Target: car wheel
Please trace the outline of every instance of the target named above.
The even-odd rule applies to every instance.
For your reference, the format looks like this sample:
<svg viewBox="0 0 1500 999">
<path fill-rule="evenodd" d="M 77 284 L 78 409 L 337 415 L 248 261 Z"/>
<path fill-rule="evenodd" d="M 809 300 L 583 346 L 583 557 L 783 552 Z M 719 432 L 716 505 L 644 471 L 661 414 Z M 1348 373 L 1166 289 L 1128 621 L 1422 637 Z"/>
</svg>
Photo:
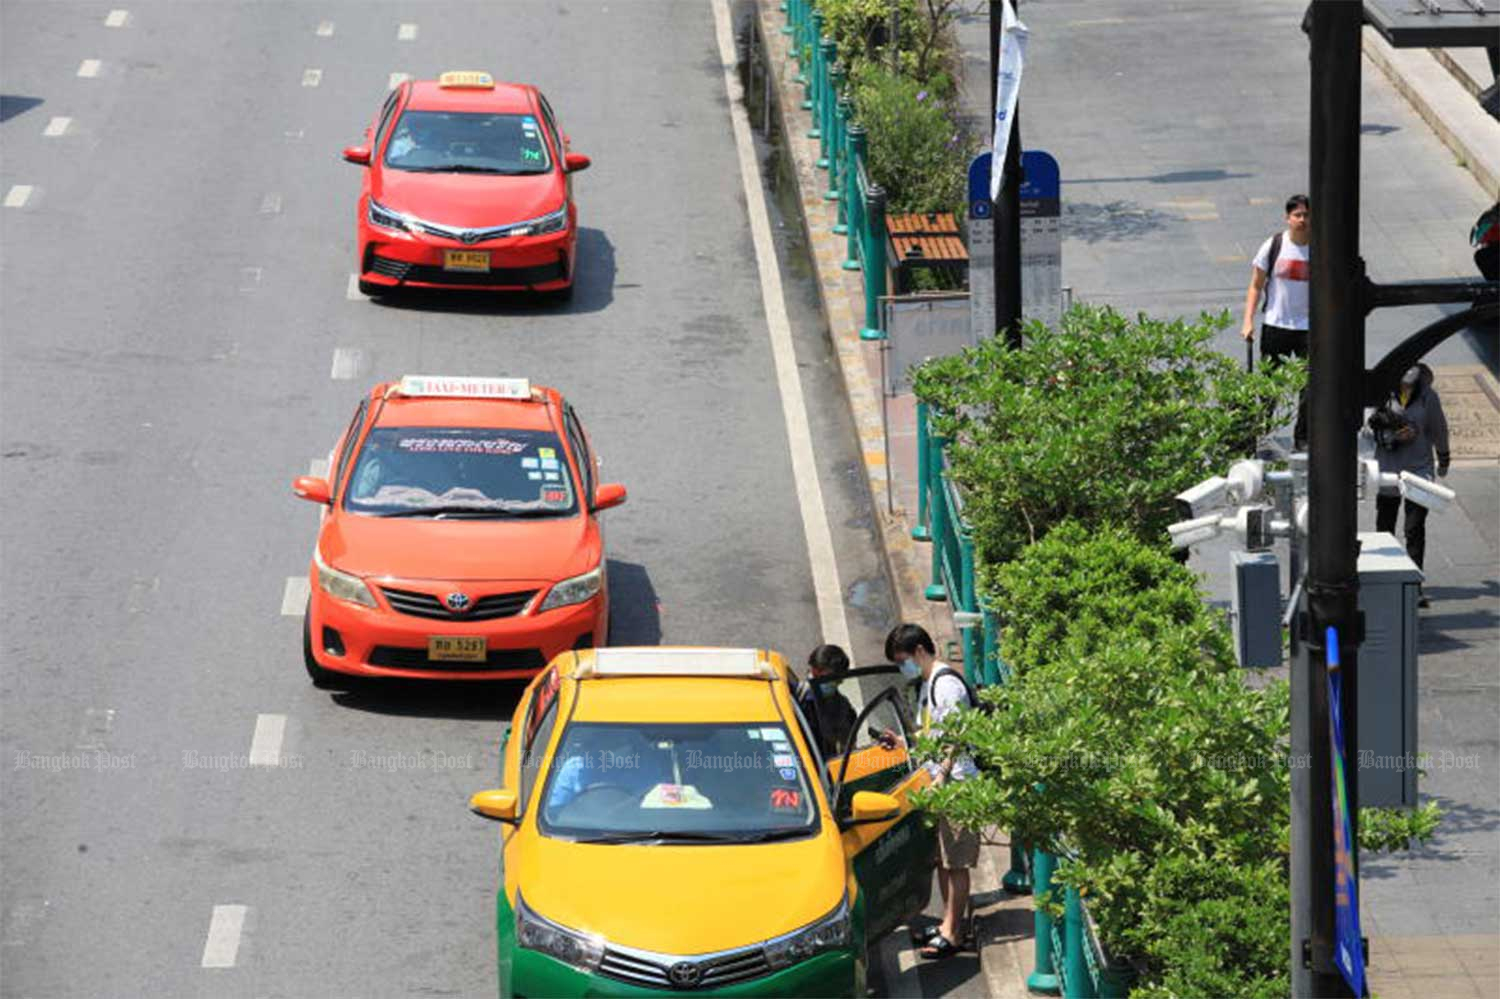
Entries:
<svg viewBox="0 0 1500 999">
<path fill-rule="evenodd" d="M 312 645 L 310 625 L 310 613 L 305 612 L 302 632 L 303 642 L 304 662 L 307 673 L 314 687 L 321 689 L 331 689 L 345 686 L 340 675 L 319 665 L 314 657 Z"/>
</svg>

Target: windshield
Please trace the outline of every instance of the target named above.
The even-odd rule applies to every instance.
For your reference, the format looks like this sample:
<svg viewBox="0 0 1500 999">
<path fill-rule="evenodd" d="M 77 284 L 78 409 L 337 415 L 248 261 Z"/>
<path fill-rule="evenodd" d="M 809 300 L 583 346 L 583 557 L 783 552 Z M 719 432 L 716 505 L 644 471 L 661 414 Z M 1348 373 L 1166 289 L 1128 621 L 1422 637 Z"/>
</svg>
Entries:
<svg viewBox="0 0 1500 999">
<path fill-rule="evenodd" d="M 378 427 L 370 432 L 359 454 L 344 502 L 347 510 L 387 516 L 455 516 L 488 517 L 568 515 L 575 511 L 573 484 L 559 439 L 552 432 L 476 428 Z"/>
<path fill-rule="evenodd" d="M 423 172 L 473 172 L 511 174 L 536 174 L 550 170 L 550 157 L 537 119 L 530 115 L 427 111 L 408 111 L 399 118 L 385 152 L 385 165 L 396 169 Z"/>
<path fill-rule="evenodd" d="M 780 722 L 759 724 L 571 724 L 565 732 L 551 766 L 539 824 L 544 833 L 583 840 L 627 842 L 658 841 L 755 842 L 811 833 L 817 813 L 806 780 L 803 761 L 788 737 L 786 727 Z"/>
</svg>

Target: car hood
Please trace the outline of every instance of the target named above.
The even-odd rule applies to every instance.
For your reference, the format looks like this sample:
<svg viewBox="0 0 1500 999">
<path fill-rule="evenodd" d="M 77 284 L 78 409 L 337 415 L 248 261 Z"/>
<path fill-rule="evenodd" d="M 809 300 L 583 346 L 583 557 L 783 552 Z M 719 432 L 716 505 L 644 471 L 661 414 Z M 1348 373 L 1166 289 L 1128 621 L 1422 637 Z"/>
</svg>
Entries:
<svg viewBox="0 0 1500 999">
<path fill-rule="evenodd" d="M 566 193 L 564 179 L 552 172 L 534 175 L 502 176 L 478 174 L 433 174 L 383 170 L 371 177 L 371 196 L 386 208 L 445 226 L 472 228 L 491 227 L 532 219 L 556 210 L 563 204 Z"/>
<path fill-rule="evenodd" d="M 417 518 L 390 518 L 342 513 L 325 521 L 318 548 L 327 565 L 362 576 L 455 581 L 469 580 L 554 582 L 588 571 L 600 562 L 602 547 L 597 527 L 581 515 L 551 520 L 437 520 Z"/>
<path fill-rule="evenodd" d="M 733 846 L 709 845 L 617 845 L 576 843 L 535 836 L 519 863 L 515 884 L 530 910 L 565 926 L 602 935 L 610 943 L 669 954 L 690 955 L 747 946 L 798 929 L 828 914 L 842 899 L 845 889 L 844 857 L 838 836 L 827 829 L 807 840 Z"/>
</svg>

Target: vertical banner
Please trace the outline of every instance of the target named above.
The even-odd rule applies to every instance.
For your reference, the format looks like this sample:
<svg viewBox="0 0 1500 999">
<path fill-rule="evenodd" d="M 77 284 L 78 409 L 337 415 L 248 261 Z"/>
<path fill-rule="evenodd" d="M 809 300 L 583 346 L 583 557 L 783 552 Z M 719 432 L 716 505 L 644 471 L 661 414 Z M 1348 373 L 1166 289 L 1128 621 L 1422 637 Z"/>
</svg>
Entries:
<svg viewBox="0 0 1500 999">
<path fill-rule="evenodd" d="M 1364 972 L 1364 958 L 1359 913 L 1357 880 L 1353 862 L 1352 828 L 1345 776 L 1345 750 L 1342 719 L 1342 685 L 1337 630 L 1331 626 L 1326 630 L 1327 668 L 1331 735 L 1332 795 L 1334 846 L 1334 895 L 1335 917 L 1334 962 L 1355 997 L 1367 996 Z"/>
<path fill-rule="evenodd" d="M 1002 31 L 1000 43 L 1000 54 L 996 85 L 997 93 L 990 181 L 990 201 L 998 201 L 1022 73 L 1028 30 L 1015 14 L 1011 0 L 1003 3 Z"/>
</svg>

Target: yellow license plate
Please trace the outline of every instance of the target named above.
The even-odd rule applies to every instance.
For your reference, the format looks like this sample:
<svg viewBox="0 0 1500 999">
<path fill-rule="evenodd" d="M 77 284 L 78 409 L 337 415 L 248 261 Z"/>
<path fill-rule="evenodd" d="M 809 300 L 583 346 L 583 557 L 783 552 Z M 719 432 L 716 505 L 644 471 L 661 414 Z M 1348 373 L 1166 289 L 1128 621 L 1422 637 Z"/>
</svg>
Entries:
<svg viewBox="0 0 1500 999">
<path fill-rule="evenodd" d="M 445 250 L 444 269 L 450 271 L 479 272 L 487 272 L 490 268 L 490 255 L 488 251 L 471 251 Z"/>
<path fill-rule="evenodd" d="M 435 661 L 485 662 L 487 657 L 486 638 L 475 636 L 430 636 L 428 644 L 428 659 Z"/>
</svg>

